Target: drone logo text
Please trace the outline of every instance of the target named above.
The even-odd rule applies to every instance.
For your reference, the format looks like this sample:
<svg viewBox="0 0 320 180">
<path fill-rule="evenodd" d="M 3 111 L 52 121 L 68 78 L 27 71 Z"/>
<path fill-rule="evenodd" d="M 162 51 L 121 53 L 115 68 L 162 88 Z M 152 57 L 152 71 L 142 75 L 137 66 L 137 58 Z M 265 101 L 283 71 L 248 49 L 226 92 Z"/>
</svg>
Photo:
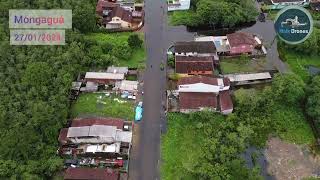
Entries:
<svg viewBox="0 0 320 180">
<path fill-rule="evenodd" d="M 303 8 L 299 6 L 288 6 L 280 11 L 277 16 L 275 23 L 275 29 L 279 38 L 289 44 L 296 44 L 301 43 L 307 39 L 312 32 L 313 26 L 313 21 L 309 12 Z"/>
</svg>

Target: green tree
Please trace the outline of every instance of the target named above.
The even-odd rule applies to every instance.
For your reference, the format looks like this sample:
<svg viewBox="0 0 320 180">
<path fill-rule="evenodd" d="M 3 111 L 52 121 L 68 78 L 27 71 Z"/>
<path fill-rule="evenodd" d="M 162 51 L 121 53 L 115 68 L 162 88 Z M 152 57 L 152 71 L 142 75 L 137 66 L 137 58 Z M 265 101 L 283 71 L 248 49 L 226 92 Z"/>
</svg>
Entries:
<svg viewBox="0 0 320 180">
<path fill-rule="evenodd" d="M 143 43 L 143 42 L 140 38 L 138 34 L 131 34 L 128 39 L 128 45 L 132 48 L 141 48 Z"/>
</svg>

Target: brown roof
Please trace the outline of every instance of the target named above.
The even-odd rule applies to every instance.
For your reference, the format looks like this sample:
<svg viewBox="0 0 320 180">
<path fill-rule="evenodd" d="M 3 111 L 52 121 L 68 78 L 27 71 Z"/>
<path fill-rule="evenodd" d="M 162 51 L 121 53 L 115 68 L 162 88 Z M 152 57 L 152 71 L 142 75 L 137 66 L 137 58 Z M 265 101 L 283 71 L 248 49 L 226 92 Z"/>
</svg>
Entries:
<svg viewBox="0 0 320 180">
<path fill-rule="evenodd" d="M 109 8 L 110 12 L 108 16 L 105 16 L 102 21 L 103 21 L 104 25 L 105 24 L 111 21 L 113 17 L 117 17 L 121 18 L 121 20 L 131 23 L 133 18 L 132 16 L 132 12 L 129 11 L 124 9 L 123 7 L 119 6 L 116 6 Z"/>
<path fill-rule="evenodd" d="M 204 76 L 191 76 L 193 77 L 188 77 L 180 78 L 178 81 L 178 85 L 190 84 L 201 83 L 213 85 L 218 85 L 218 79 L 216 78 Z"/>
<path fill-rule="evenodd" d="M 188 74 L 189 73 L 192 71 L 213 71 L 214 67 L 213 66 L 213 57 L 199 57 L 191 56 L 193 57 L 185 56 L 176 56 L 175 60 L 176 64 L 175 69 L 176 69 L 176 73 Z"/>
<path fill-rule="evenodd" d="M 174 51 L 178 53 L 196 52 L 199 53 L 216 53 L 216 48 L 213 42 L 209 41 L 192 41 L 190 42 L 176 42 L 174 45 Z"/>
<path fill-rule="evenodd" d="M 230 86 L 230 79 L 226 77 L 224 78 L 223 79 L 224 86 Z"/>
<path fill-rule="evenodd" d="M 64 128 L 60 130 L 60 133 L 58 139 L 59 143 L 63 144 L 67 143 L 67 138 L 68 128 Z"/>
<path fill-rule="evenodd" d="M 227 38 L 229 42 L 231 47 L 234 47 L 244 45 L 250 45 L 255 46 L 256 44 L 256 42 L 253 35 L 248 33 L 242 32 L 235 32 L 237 33 L 227 34 Z"/>
<path fill-rule="evenodd" d="M 91 126 L 94 125 L 102 125 L 115 126 L 119 129 L 123 129 L 124 124 L 124 120 L 123 119 L 113 118 L 82 118 L 78 119 L 74 119 L 72 122 L 71 127 Z"/>
<path fill-rule="evenodd" d="M 132 22 L 132 12 L 129 11 L 124 9 L 123 7 L 117 6 L 119 7 L 115 7 L 112 14 L 112 19 L 113 17 L 117 17 L 121 18 L 121 20 L 128 22 Z"/>
<path fill-rule="evenodd" d="M 229 91 L 223 91 L 219 93 L 219 97 L 220 109 L 222 111 L 233 109 L 233 104 Z"/>
<path fill-rule="evenodd" d="M 109 2 L 106 0 L 99 0 L 96 6 L 96 13 L 101 16 L 103 15 L 103 10 L 111 10 L 115 7 L 120 5 L 110 2 Z"/>
<path fill-rule="evenodd" d="M 213 108 L 217 108 L 217 99 L 216 94 L 212 93 L 196 93 L 184 92 L 180 92 L 179 95 L 179 103 L 180 109 L 198 109 L 201 107 Z"/>
<path fill-rule="evenodd" d="M 118 180 L 119 178 L 119 173 L 113 170 L 104 168 L 68 168 L 65 172 L 64 179 L 67 180 Z"/>
</svg>

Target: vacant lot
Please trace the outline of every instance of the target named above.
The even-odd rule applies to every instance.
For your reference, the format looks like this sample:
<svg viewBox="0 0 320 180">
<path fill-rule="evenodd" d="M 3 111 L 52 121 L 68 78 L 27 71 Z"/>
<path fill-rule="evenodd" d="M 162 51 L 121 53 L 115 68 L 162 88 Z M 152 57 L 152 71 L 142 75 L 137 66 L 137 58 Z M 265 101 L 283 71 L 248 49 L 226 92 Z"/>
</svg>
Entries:
<svg viewBox="0 0 320 180">
<path fill-rule="evenodd" d="M 78 99 L 72 106 L 72 117 L 76 117 L 95 116 L 99 116 L 112 117 L 121 118 L 129 120 L 132 120 L 134 117 L 134 102 L 132 101 L 125 100 L 118 97 L 113 96 L 111 97 L 107 97 L 102 93 L 88 93 L 86 94 L 82 94 Z"/>
<path fill-rule="evenodd" d="M 315 176 L 320 176 L 320 157 L 315 156 L 311 154 L 308 148 L 304 146 L 300 146 L 293 144 L 286 143 L 277 138 L 270 138 L 267 143 L 267 148 L 264 154 L 268 162 L 268 172 L 275 178 L 280 180 L 293 179 L 301 179 L 310 177 Z"/>
<path fill-rule="evenodd" d="M 265 70 L 266 64 L 266 59 L 264 58 L 254 59 L 246 57 L 244 58 L 238 58 L 222 59 L 220 63 L 221 69 L 223 74 L 241 73 L 250 72 L 259 72 Z"/>
<path fill-rule="evenodd" d="M 106 43 L 108 43 L 115 46 L 123 44 L 127 44 L 128 37 L 134 33 L 127 32 L 123 32 L 125 33 L 108 33 L 110 34 L 102 33 L 93 33 L 89 35 L 86 35 L 85 38 L 95 41 L 99 44 L 102 45 Z M 139 68 L 144 67 L 146 55 L 146 52 L 143 45 L 142 48 L 137 49 L 133 49 L 132 56 L 128 59 L 120 59 L 120 61 L 114 63 L 113 65 L 118 66 L 127 66 L 130 68 Z M 140 40 L 144 40 L 143 34 L 139 32 Z M 119 51 L 121 51 L 120 48 Z"/>
</svg>

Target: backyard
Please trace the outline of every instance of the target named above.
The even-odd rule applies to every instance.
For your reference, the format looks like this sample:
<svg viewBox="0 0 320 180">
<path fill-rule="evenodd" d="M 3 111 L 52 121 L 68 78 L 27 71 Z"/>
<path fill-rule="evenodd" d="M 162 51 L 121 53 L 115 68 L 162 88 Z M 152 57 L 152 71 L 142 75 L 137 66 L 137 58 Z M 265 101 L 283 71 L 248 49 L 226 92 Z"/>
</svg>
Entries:
<svg viewBox="0 0 320 180">
<path fill-rule="evenodd" d="M 129 120 L 133 120 L 134 116 L 134 101 L 126 100 L 116 96 L 112 96 L 108 97 L 103 93 L 89 93 L 85 94 L 81 94 L 77 100 L 72 106 L 71 111 L 71 115 L 73 118 L 76 117 L 99 116 L 110 117 L 121 118 Z"/>
<path fill-rule="evenodd" d="M 98 45 L 103 46 L 107 44 L 110 44 L 111 46 L 120 47 L 123 45 L 128 45 L 127 41 L 130 35 L 134 34 L 130 32 L 124 32 L 122 33 L 113 33 L 109 34 L 103 33 L 93 33 L 85 36 L 85 38 L 96 42 Z M 130 68 L 143 68 L 145 64 L 146 52 L 144 48 L 144 45 L 141 46 L 143 47 L 134 49 L 132 50 L 130 58 L 120 59 L 119 60 L 119 61 L 114 62 L 113 65 L 118 66 L 127 66 Z M 139 36 L 141 40 L 144 40 L 144 36 L 143 33 L 138 33 Z M 121 49 L 117 49 L 117 51 L 121 52 L 122 50 Z"/>
<path fill-rule="evenodd" d="M 241 57 L 239 58 L 234 58 L 222 59 L 220 63 L 220 66 L 223 74 L 241 73 L 250 72 L 259 72 L 265 70 L 266 58 L 252 59 L 248 57 Z"/>
</svg>

